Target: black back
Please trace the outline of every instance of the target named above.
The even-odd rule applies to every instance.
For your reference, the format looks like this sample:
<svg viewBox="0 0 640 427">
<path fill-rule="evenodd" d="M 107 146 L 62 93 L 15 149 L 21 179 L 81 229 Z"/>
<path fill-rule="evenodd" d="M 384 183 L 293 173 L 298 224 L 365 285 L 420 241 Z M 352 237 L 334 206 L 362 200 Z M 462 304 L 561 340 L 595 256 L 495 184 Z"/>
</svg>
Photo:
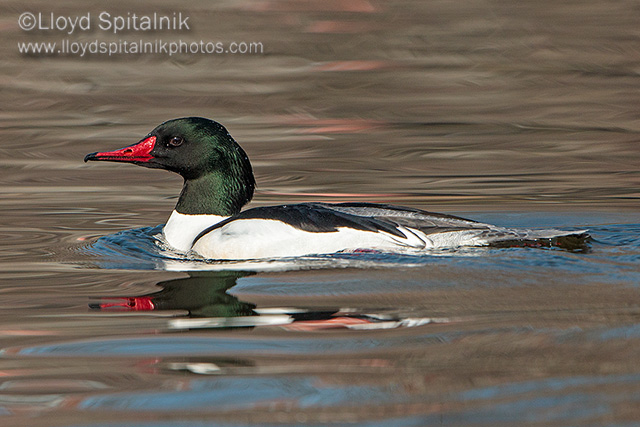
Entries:
<svg viewBox="0 0 640 427">
<path fill-rule="evenodd" d="M 428 234 L 451 231 L 459 231 L 473 229 L 487 229 L 486 225 L 454 216 L 429 212 L 420 210 L 383 204 L 363 203 L 342 203 L 338 204 L 316 203 L 304 203 L 300 204 L 259 207 L 246 210 L 214 225 L 204 230 L 195 238 L 194 243 L 211 231 L 223 227 L 233 221 L 253 219 L 267 219 L 280 221 L 298 229 L 309 232 L 336 232 L 340 226 L 364 231 L 379 232 L 386 232 L 401 238 L 406 237 L 398 228 L 403 227 L 416 229 Z"/>
</svg>

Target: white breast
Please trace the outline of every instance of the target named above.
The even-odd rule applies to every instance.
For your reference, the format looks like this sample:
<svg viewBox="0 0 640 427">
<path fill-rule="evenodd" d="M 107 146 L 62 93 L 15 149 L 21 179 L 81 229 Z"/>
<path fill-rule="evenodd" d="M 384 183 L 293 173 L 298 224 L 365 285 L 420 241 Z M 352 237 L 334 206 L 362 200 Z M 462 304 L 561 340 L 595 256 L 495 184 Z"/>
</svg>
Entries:
<svg viewBox="0 0 640 427">
<path fill-rule="evenodd" d="M 213 225 L 229 217 L 213 215 L 194 215 L 182 214 L 174 210 L 163 229 L 163 232 L 166 242 L 174 248 L 181 251 L 186 251 L 190 250 L 194 240 L 200 232 Z"/>
</svg>

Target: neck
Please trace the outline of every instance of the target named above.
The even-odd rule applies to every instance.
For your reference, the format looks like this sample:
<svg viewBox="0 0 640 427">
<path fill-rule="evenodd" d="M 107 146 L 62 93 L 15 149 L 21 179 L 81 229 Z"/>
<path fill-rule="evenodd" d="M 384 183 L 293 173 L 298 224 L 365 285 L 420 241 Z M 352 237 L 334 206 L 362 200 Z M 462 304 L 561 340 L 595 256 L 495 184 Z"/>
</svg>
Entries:
<svg viewBox="0 0 640 427">
<path fill-rule="evenodd" d="M 242 207 L 251 200 L 254 187 L 252 175 L 245 179 L 234 179 L 217 172 L 213 172 L 194 179 L 185 179 L 183 187 L 175 210 L 181 214 L 196 215 L 205 215 L 230 216 L 239 213 Z"/>
</svg>

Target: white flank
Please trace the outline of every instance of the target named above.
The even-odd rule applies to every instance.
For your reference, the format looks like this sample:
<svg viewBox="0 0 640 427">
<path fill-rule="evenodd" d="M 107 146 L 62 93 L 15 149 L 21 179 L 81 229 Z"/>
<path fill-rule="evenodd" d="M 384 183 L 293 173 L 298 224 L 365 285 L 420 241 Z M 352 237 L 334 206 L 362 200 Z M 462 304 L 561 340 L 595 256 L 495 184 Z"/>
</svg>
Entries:
<svg viewBox="0 0 640 427">
<path fill-rule="evenodd" d="M 362 249 L 386 251 L 403 251 L 414 252 L 432 248 L 457 246 L 473 240 L 478 232 L 461 232 L 444 233 L 438 236 L 437 243 L 433 239 L 434 235 L 428 236 L 417 230 L 400 228 L 407 237 L 403 238 L 384 232 L 372 232 L 343 227 L 334 232 L 309 232 L 298 229 L 280 221 L 260 219 L 245 219 L 233 221 L 205 235 L 196 242 L 192 249 L 204 258 L 229 260 L 292 257 L 317 254 L 325 254 Z"/>
</svg>

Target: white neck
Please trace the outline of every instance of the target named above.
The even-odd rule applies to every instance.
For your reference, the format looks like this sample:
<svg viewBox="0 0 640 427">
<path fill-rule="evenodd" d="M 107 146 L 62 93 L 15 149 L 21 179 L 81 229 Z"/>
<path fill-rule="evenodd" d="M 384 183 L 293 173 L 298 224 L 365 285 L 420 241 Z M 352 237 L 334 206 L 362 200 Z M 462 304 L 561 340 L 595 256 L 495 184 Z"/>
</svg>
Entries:
<svg viewBox="0 0 640 427">
<path fill-rule="evenodd" d="M 182 214 L 174 210 L 163 229 L 163 233 L 167 242 L 174 248 L 182 251 L 186 251 L 190 250 L 194 240 L 200 232 L 213 225 L 229 217 L 203 214 L 199 215 L 194 215 Z"/>
</svg>

